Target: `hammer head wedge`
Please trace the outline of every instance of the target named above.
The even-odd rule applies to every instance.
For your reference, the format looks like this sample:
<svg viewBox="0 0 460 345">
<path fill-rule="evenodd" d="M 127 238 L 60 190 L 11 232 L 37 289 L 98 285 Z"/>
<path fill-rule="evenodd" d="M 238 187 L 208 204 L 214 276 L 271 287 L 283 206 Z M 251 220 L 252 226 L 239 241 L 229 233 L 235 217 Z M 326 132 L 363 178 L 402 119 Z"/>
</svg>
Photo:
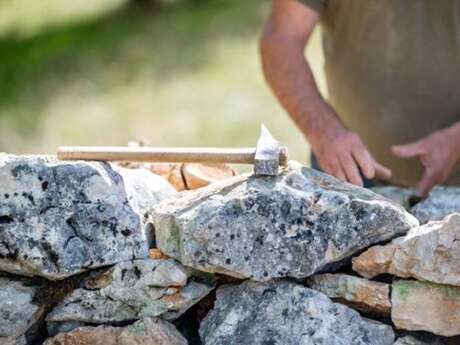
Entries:
<svg viewBox="0 0 460 345">
<path fill-rule="evenodd" d="M 263 124 L 261 127 L 261 133 L 257 142 L 255 155 L 254 162 L 254 174 L 262 176 L 277 176 L 279 167 L 280 147 L 279 142 L 273 138 L 273 137 L 266 127 Z"/>
</svg>

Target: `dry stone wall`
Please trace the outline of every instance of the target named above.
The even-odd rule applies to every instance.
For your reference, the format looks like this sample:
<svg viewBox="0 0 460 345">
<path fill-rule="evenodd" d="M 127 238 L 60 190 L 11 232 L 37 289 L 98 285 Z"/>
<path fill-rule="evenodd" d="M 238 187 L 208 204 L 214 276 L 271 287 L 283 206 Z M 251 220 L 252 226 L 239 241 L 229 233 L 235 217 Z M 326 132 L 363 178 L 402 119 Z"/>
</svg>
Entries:
<svg viewBox="0 0 460 345">
<path fill-rule="evenodd" d="M 275 177 L 235 176 L 231 167 L 195 165 L 168 168 L 164 165 L 134 166 L 125 167 L 93 162 L 61 162 L 50 156 L 19 156 L 0 154 L 0 345 L 186 345 L 387 345 L 460 344 L 460 246 L 460 187 L 437 187 L 425 201 L 418 200 L 413 190 L 389 186 L 368 190 L 356 187 L 292 162 Z M 171 185 L 175 175 L 181 177 L 183 184 Z"/>
</svg>

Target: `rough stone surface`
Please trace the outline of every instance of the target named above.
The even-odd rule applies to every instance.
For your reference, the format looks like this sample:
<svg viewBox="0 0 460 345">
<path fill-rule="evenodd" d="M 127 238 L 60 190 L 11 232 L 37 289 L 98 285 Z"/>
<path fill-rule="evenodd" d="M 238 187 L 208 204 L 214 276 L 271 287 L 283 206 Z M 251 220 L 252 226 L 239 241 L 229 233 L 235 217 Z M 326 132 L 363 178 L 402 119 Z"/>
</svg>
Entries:
<svg viewBox="0 0 460 345">
<path fill-rule="evenodd" d="M 144 162 L 118 162 L 117 165 L 131 169 L 143 169 L 148 170 L 155 174 L 160 176 L 167 180 L 177 191 L 181 191 L 186 190 L 185 180 L 183 178 L 181 170 L 182 164 L 176 163 L 171 163 L 163 162 L 165 163 L 156 162 L 152 163 Z M 152 143 L 144 140 L 137 140 L 128 142 L 128 147 L 147 147 L 152 146 Z"/>
<path fill-rule="evenodd" d="M 396 345 L 443 345 L 442 341 L 437 340 L 431 341 L 426 341 L 420 340 L 412 336 L 406 336 L 401 338 L 400 338 L 393 344 Z"/>
<path fill-rule="evenodd" d="M 405 233 L 412 227 L 418 225 L 418 221 L 401 207 L 370 191 L 341 182 L 329 176 L 305 167 L 295 162 L 290 162 L 289 167 L 276 177 L 239 176 L 184 195 L 170 202 L 161 203 L 154 213 L 157 244 L 162 252 L 181 261 L 184 265 L 208 272 L 218 272 L 236 277 L 243 277 L 261 281 L 282 277 L 304 278 L 322 270 L 328 265 L 340 261 L 369 246 Z"/>
<path fill-rule="evenodd" d="M 204 187 L 212 183 L 227 179 L 235 176 L 235 172 L 229 165 L 223 164 L 184 164 L 182 168 L 182 173 L 184 177 L 187 189 L 192 190 Z"/>
<path fill-rule="evenodd" d="M 148 210 L 161 200 L 176 193 L 174 189 L 160 177 L 146 171 L 112 168 L 109 164 L 93 162 L 63 162 L 47 156 L 17 156 L 0 154 L 0 178 L 1 182 L 0 205 L 0 270 L 22 275 L 35 276 L 42 276 L 53 280 L 62 279 L 89 269 L 104 266 L 131 259 L 147 257 L 149 248 L 148 237 L 144 230 L 147 220 L 144 216 Z"/>
<path fill-rule="evenodd" d="M 182 174 L 182 164 L 172 163 L 144 163 L 140 166 L 147 169 L 154 173 L 159 175 L 166 179 L 177 191 L 182 191 L 187 189 L 184 178 Z"/>
<path fill-rule="evenodd" d="M 391 296 L 392 306 L 392 320 L 395 326 L 399 329 L 418 331 L 425 331 L 444 336 L 454 336 L 460 334 L 460 288 L 446 285 L 440 285 L 424 282 L 402 280 L 397 282 L 393 283 Z"/>
<path fill-rule="evenodd" d="M 190 272 L 174 260 L 154 260 L 149 259 L 120 263 L 97 277 L 93 277 L 85 283 L 83 287 L 75 290 L 64 299 L 46 318 L 50 329 L 62 329 L 60 324 L 64 323 L 65 325 L 78 323 L 95 324 L 122 322 L 150 317 L 160 316 L 165 319 L 173 320 L 178 317 L 212 290 L 213 285 L 188 280 Z"/>
<path fill-rule="evenodd" d="M 204 187 L 212 183 L 230 178 L 236 175 L 235 171 L 227 164 L 209 164 L 187 163 L 183 164 L 171 163 L 142 163 L 124 162 L 119 165 L 132 169 L 143 169 L 148 170 L 166 179 L 177 191 L 192 190 Z"/>
<path fill-rule="evenodd" d="M 34 297 L 37 291 L 37 286 L 29 286 L 25 282 L 6 277 L 0 277 L 0 344 L 8 343 L 15 344 L 20 344 L 22 341 L 22 337 L 38 320 L 43 314 L 45 310 L 44 306 L 34 303 Z"/>
<path fill-rule="evenodd" d="M 187 186 L 186 186 L 184 178 L 181 171 L 180 165 L 179 165 L 170 172 L 168 176 L 168 180 L 174 187 L 177 191 L 180 191 L 187 190 Z"/>
<path fill-rule="evenodd" d="M 45 341 L 44 345 L 188 345 L 187 340 L 176 330 L 174 326 L 167 322 L 156 318 L 146 318 L 126 327 L 112 327 L 108 326 L 90 327 L 84 327 L 76 329 L 68 333 L 63 333 L 56 336 Z"/>
<path fill-rule="evenodd" d="M 312 344 L 335 345 L 393 345 L 394 335 L 391 327 L 364 319 L 355 311 L 343 305 L 333 303 L 327 296 L 314 290 L 286 281 L 272 281 L 268 283 L 258 283 L 248 281 L 238 286 L 224 286 L 218 289 L 217 298 L 214 309 L 210 312 L 201 324 L 200 333 L 204 345 L 267 345 L 303 345 Z"/>
<path fill-rule="evenodd" d="M 0 344 L 3 345 L 26 345 L 27 343 L 25 336 L 21 336 L 18 338 L 10 338 L 12 337 L 4 338 L 0 337 Z"/>
<path fill-rule="evenodd" d="M 390 288 L 389 284 L 375 282 L 360 278 L 344 274 L 323 274 L 310 277 L 307 282 L 308 286 L 323 293 L 335 301 L 351 306 L 352 308 L 367 312 L 372 312 L 382 314 L 390 314 L 391 310 L 390 293 Z"/>
<path fill-rule="evenodd" d="M 460 213 L 460 187 L 449 186 L 447 187 L 442 187 L 438 186 L 431 191 L 428 198 L 414 206 L 411 211 L 419 220 L 421 224 L 427 223 L 428 221 L 435 220 L 440 220 L 452 213 Z"/>
<path fill-rule="evenodd" d="M 416 190 L 413 188 L 406 188 L 395 186 L 376 186 L 371 188 L 371 190 L 380 195 L 397 203 L 407 209 L 410 209 L 413 203 L 419 202 L 419 198 L 416 195 Z"/>
<path fill-rule="evenodd" d="M 404 278 L 410 277 L 442 284 L 447 284 L 460 286 L 460 214 L 453 214 L 440 221 L 434 221 L 412 229 L 406 236 L 393 240 L 389 245 L 372 247 L 358 257 L 353 259 L 353 269 L 364 277 L 371 278 L 382 273 L 389 273 Z"/>
</svg>

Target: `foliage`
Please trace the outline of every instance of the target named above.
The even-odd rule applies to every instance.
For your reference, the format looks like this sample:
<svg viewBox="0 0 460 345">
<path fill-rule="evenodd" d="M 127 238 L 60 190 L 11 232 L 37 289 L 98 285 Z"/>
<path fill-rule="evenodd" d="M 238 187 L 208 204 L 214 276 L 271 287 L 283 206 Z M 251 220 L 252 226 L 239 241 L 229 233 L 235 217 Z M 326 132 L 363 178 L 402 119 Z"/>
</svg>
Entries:
<svg viewBox="0 0 460 345">
<path fill-rule="evenodd" d="M 305 160 L 307 153 L 305 142 L 276 102 L 264 81 L 260 70 L 257 46 L 258 36 L 268 9 L 268 2 L 264 0 L 241 0 L 183 1 L 179 4 L 167 6 L 151 6 L 143 1 L 132 1 L 124 5 L 121 0 L 103 0 L 112 3 L 103 14 L 86 9 L 86 15 L 63 22 L 51 19 L 52 25 L 30 25 L 28 30 L 9 29 L 0 34 L 0 150 L 19 152 L 52 152 L 60 144 L 113 145 L 124 145 L 130 140 L 144 138 L 157 145 L 189 145 L 242 146 L 253 145 L 258 133 L 260 123 L 264 121 L 279 139 L 288 144 L 295 158 Z M 91 6 L 97 2 L 86 0 L 78 0 L 80 7 Z M 36 11 L 36 16 L 42 16 L 44 11 Z"/>
</svg>

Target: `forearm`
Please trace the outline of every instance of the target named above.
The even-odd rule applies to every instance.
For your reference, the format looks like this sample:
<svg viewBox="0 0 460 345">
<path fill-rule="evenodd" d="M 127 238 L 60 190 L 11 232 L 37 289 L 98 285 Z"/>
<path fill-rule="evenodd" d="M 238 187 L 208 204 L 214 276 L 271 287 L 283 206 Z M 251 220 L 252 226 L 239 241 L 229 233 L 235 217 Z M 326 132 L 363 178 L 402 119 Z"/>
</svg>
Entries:
<svg viewBox="0 0 460 345">
<path fill-rule="evenodd" d="M 305 42 L 298 40 L 268 33 L 264 37 L 261 42 L 261 50 L 262 62 L 264 74 L 279 101 L 303 133 L 311 140 L 315 140 L 317 136 L 330 126 L 340 125 L 340 122 L 331 108 L 323 99 L 317 88 L 311 69 L 304 55 Z"/>
</svg>

